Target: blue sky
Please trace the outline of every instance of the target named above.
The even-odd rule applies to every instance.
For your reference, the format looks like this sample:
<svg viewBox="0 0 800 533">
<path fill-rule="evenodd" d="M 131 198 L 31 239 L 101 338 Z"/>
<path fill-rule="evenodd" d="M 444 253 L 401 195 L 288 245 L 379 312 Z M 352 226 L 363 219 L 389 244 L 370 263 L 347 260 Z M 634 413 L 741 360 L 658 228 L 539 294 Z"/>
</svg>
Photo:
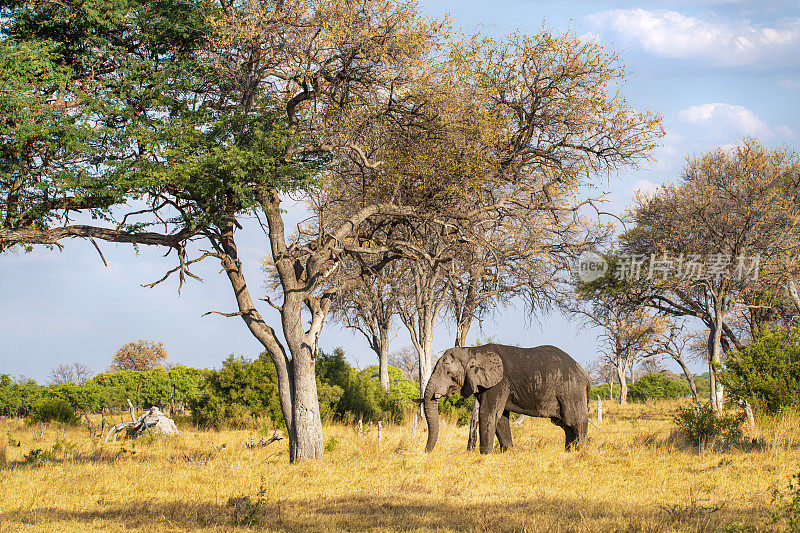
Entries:
<svg viewBox="0 0 800 533">
<path fill-rule="evenodd" d="M 754 134 L 767 143 L 800 149 L 800 0 L 768 2 L 709 0 L 662 2 L 597 1 L 455 0 L 420 0 L 422 10 L 437 17 L 449 12 L 455 26 L 500 37 L 516 30 L 533 33 L 543 26 L 559 31 L 570 30 L 619 53 L 630 75 L 622 91 L 632 105 L 663 113 L 667 134 L 648 168 L 623 173 L 609 181 L 597 181 L 609 194 L 609 210 L 620 212 L 629 204 L 635 189 L 647 190 L 677 178 L 685 156 L 736 143 L 743 135 Z M 137 255 L 130 247 L 100 244 L 110 265 L 105 267 L 90 244 L 68 241 L 63 251 L 38 250 L 29 254 L 2 254 L 0 264 L 0 373 L 23 374 L 45 383 L 49 370 L 60 363 L 80 361 L 98 372 L 107 369 L 116 350 L 125 343 L 140 338 L 164 342 L 172 361 L 194 366 L 216 367 L 230 352 L 253 357 L 262 350 L 239 319 L 200 315 L 209 310 L 232 311 L 235 305 L 229 285 L 210 261 L 197 270 L 205 282 L 189 282 L 178 297 L 175 284 L 165 283 L 152 290 L 139 286 L 160 278 L 173 261 L 143 246 Z M 482 332 L 474 327 L 470 341 L 489 336 L 500 342 L 524 345 L 556 344 L 584 363 L 597 357 L 595 333 L 558 314 L 529 317 L 523 307 L 499 309 L 484 321 Z M 341 345 L 351 360 L 362 368 L 374 362 L 374 355 L 359 335 L 329 322 L 319 342 L 324 351 Z M 264 277 L 258 266 L 265 253 L 265 239 L 258 229 L 247 224 L 239 239 L 251 291 L 261 293 Z M 452 344 L 453 326 L 444 319 L 440 324 L 434 347 L 441 351 Z M 393 350 L 409 344 L 407 336 L 399 326 L 392 344 Z M 273 325 L 279 325 L 269 308 L 261 310 Z"/>
</svg>

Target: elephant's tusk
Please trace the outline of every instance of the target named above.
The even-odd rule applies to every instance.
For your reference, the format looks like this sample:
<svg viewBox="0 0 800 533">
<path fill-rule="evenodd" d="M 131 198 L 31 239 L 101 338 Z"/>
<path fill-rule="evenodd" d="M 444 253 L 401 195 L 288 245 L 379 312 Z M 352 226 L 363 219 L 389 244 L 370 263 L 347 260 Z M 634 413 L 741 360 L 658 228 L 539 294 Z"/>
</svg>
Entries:
<svg viewBox="0 0 800 533">
<path fill-rule="evenodd" d="M 420 398 L 411 398 L 410 400 L 418 404 L 422 404 L 424 401 L 424 399 Z"/>
</svg>

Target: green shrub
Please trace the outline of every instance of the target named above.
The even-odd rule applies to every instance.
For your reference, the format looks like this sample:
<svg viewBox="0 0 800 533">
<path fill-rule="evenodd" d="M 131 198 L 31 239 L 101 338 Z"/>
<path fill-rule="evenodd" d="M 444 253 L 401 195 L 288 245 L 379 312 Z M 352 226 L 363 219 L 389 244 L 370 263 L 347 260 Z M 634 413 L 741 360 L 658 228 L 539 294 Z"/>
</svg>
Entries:
<svg viewBox="0 0 800 533">
<path fill-rule="evenodd" d="M 36 404 L 42 397 L 44 387 L 39 386 L 34 380 L 29 380 L 23 384 L 17 383 L 11 380 L 10 376 L 4 374 L 0 376 L 0 415 L 11 416 L 30 416 Z"/>
<path fill-rule="evenodd" d="M 473 395 L 466 398 L 457 393 L 448 398 L 444 398 L 439 401 L 439 412 L 441 416 L 455 421 L 457 426 L 463 426 L 469 424 L 475 399 Z"/>
<path fill-rule="evenodd" d="M 701 448 L 710 447 L 719 437 L 733 442 L 742 438 L 741 420 L 728 415 L 717 416 L 708 405 L 704 403 L 701 407 L 691 406 L 680 408 L 674 418 L 674 422 L 686 435 L 690 441 L 699 443 Z"/>
<path fill-rule="evenodd" d="M 30 421 L 33 423 L 48 423 L 53 421 L 65 424 L 76 425 L 79 419 L 71 405 L 65 400 L 58 398 L 48 398 L 37 403 L 34 408 Z"/>
<path fill-rule="evenodd" d="M 190 402 L 193 422 L 199 426 L 219 429 L 225 427 L 239 428 L 244 427 L 257 428 L 261 417 L 269 417 L 274 425 L 281 427 L 285 426 L 280 405 L 277 384 L 277 375 L 272 361 L 266 352 L 260 355 L 258 359 L 251 361 L 243 357 L 230 356 L 223 362 L 221 370 L 207 371 L 204 385 L 201 392 Z"/>
<path fill-rule="evenodd" d="M 800 329 L 796 328 L 789 329 L 777 328 L 772 330 L 764 329 L 757 340 L 737 354 L 730 356 L 726 362 L 726 367 L 721 374 L 721 379 L 726 386 L 728 394 L 735 398 L 740 398 L 748 401 L 754 411 L 765 414 L 776 414 L 785 410 L 800 410 Z"/>
<path fill-rule="evenodd" d="M 190 368 L 179 366 L 168 371 L 160 368 L 145 371 L 127 370 L 103 373 L 96 376 L 86 384 L 83 388 L 90 392 L 96 404 L 111 409 L 127 409 L 127 399 L 131 400 L 138 408 L 144 409 L 154 406 L 163 408 L 169 405 L 174 383 L 175 401 L 191 405 L 194 402 L 198 401 L 205 385 L 206 378 L 211 371 L 203 369 Z"/>
<path fill-rule="evenodd" d="M 596 400 L 597 396 L 600 396 L 601 399 L 609 399 L 609 383 L 602 383 L 592 386 L 590 392 L 590 400 Z M 614 384 L 612 389 L 614 396 L 614 398 L 618 399 L 620 395 L 620 387 L 618 384 Z"/>
<path fill-rule="evenodd" d="M 705 377 L 695 377 L 694 379 L 697 392 L 699 398 L 708 398 L 710 395 L 710 379 Z"/>
<path fill-rule="evenodd" d="M 679 380 L 674 380 L 660 374 L 648 374 L 639 379 L 635 384 L 630 387 L 628 397 L 631 401 L 642 402 L 652 399 L 670 399 L 688 396 L 690 393 L 690 387 L 687 381 Z"/>
<path fill-rule="evenodd" d="M 63 400 L 75 411 L 92 411 L 98 409 L 101 405 L 100 399 L 97 391 L 90 386 L 82 386 L 72 383 L 64 383 L 43 388 L 43 395 L 47 398 L 51 398 Z"/>
<path fill-rule="evenodd" d="M 404 377 L 398 369 L 390 365 L 388 369 L 390 388 L 387 394 L 379 384 L 378 365 L 372 365 L 359 372 L 347 363 L 342 348 L 337 348 L 329 354 L 321 351 L 317 358 L 316 369 L 321 415 L 325 418 L 330 417 L 345 421 L 359 419 L 366 421 L 387 421 L 399 424 L 403 422 L 406 412 L 412 408 L 411 398 L 419 398 L 419 387 L 417 383 Z"/>
</svg>

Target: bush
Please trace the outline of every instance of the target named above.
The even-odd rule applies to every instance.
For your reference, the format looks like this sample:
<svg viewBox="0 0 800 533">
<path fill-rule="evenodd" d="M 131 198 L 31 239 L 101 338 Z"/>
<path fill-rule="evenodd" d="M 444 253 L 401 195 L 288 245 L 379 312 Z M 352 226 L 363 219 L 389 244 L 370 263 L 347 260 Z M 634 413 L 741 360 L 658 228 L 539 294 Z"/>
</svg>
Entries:
<svg viewBox="0 0 800 533">
<path fill-rule="evenodd" d="M 457 426 L 463 426 L 469 423 L 475 399 L 473 395 L 466 398 L 462 397 L 458 392 L 450 397 L 439 400 L 439 412 L 441 416 L 455 421 Z"/>
<path fill-rule="evenodd" d="M 800 410 L 800 329 L 796 328 L 789 329 L 779 328 L 771 330 L 765 328 L 754 342 L 737 354 L 730 356 L 726 362 L 726 367 L 720 374 L 730 396 L 748 401 L 753 410 L 765 414 L 776 414 L 785 410 Z"/>
<path fill-rule="evenodd" d="M 30 416 L 37 402 L 41 399 L 43 388 L 34 381 L 29 379 L 25 384 L 14 383 L 8 375 L 0 375 L 0 414 L 7 416 Z"/>
<path fill-rule="evenodd" d="M 742 438 L 741 420 L 731 416 L 725 415 L 717 416 L 708 405 L 704 403 L 701 407 L 691 406 L 680 408 L 674 418 L 674 422 L 686 435 L 689 440 L 699 443 L 701 448 L 712 446 L 717 439 L 722 438 L 732 442 Z"/>
<path fill-rule="evenodd" d="M 201 393 L 195 399 L 190 401 L 193 422 L 199 426 L 219 429 L 225 427 L 258 427 L 258 418 L 268 416 L 274 425 L 280 427 L 285 426 L 280 405 L 277 386 L 277 376 L 273 362 L 265 351 L 254 361 L 232 355 L 224 361 L 220 370 L 210 371 L 206 374 L 206 381 Z"/>
<path fill-rule="evenodd" d="M 596 400 L 597 396 L 600 396 L 601 399 L 609 399 L 609 383 L 601 383 L 603 384 L 598 384 L 591 387 L 589 400 Z M 614 398 L 618 399 L 620 396 L 620 388 L 618 384 L 613 384 L 613 390 Z"/>
<path fill-rule="evenodd" d="M 76 425 L 79 419 L 74 410 L 67 401 L 59 398 L 48 398 L 37 403 L 34 408 L 30 421 L 33 423 L 48 423 L 54 421 L 65 424 Z"/>
<path fill-rule="evenodd" d="M 75 411 L 92 411 L 100 408 L 100 401 L 98 396 L 93 388 L 89 386 L 82 387 L 73 383 L 64 383 L 62 384 L 54 385 L 44 388 L 43 393 L 46 398 L 63 400 Z"/>
<path fill-rule="evenodd" d="M 696 377 L 694 379 L 697 392 L 699 398 L 708 398 L 710 395 L 710 379 L 705 377 Z"/>
<path fill-rule="evenodd" d="M 674 380 L 660 374 L 648 374 L 639 379 L 635 384 L 630 387 L 628 397 L 631 401 L 642 402 L 652 399 L 670 399 L 688 396 L 690 393 L 690 387 L 688 382 L 680 380 Z"/>
<path fill-rule="evenodd" d="M 317 359 L 316 367 L 321 415 L 325 418 L 331 417 L 344 421 L 358 419 L 373 421 L 389 421 L 395 423 L 402 423 L 407 409 L 411 408 L 410 398 L 419 398 L 419 388 L 417 383 L 404 377 L 398 369 L 390 365 L 388 368 L 390 387 L 388 394 L 380 386 L 377 364 L 370 366 L 359 373 L 347 363 L 342 348 L 337 348 L 330 355 L 321 351 Z"/>
</svg>

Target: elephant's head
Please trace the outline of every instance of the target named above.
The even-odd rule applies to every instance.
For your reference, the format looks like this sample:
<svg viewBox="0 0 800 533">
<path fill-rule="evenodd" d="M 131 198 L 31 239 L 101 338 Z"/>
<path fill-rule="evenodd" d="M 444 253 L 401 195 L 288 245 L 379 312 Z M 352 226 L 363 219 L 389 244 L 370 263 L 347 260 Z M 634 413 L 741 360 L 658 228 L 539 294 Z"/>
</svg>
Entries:
<svg viewBox="0 0 800 533">
<path fill-rule="evenodd" d="M 503 378 L 503 365 L 499 356 L 495 353 L 482 348 L 452 348 L 447 350 L 437 363 L 427 384 L 423 398 L 423 405 L 428 427 L 428 436 L 426 451 L 431 452 L 437 441 L 439 429 L 438 410 L 438 398 L 451 396 L 457 392 L 461 392 L 462 396 L 468 396 L 495 385 Z"/>
</svg>

